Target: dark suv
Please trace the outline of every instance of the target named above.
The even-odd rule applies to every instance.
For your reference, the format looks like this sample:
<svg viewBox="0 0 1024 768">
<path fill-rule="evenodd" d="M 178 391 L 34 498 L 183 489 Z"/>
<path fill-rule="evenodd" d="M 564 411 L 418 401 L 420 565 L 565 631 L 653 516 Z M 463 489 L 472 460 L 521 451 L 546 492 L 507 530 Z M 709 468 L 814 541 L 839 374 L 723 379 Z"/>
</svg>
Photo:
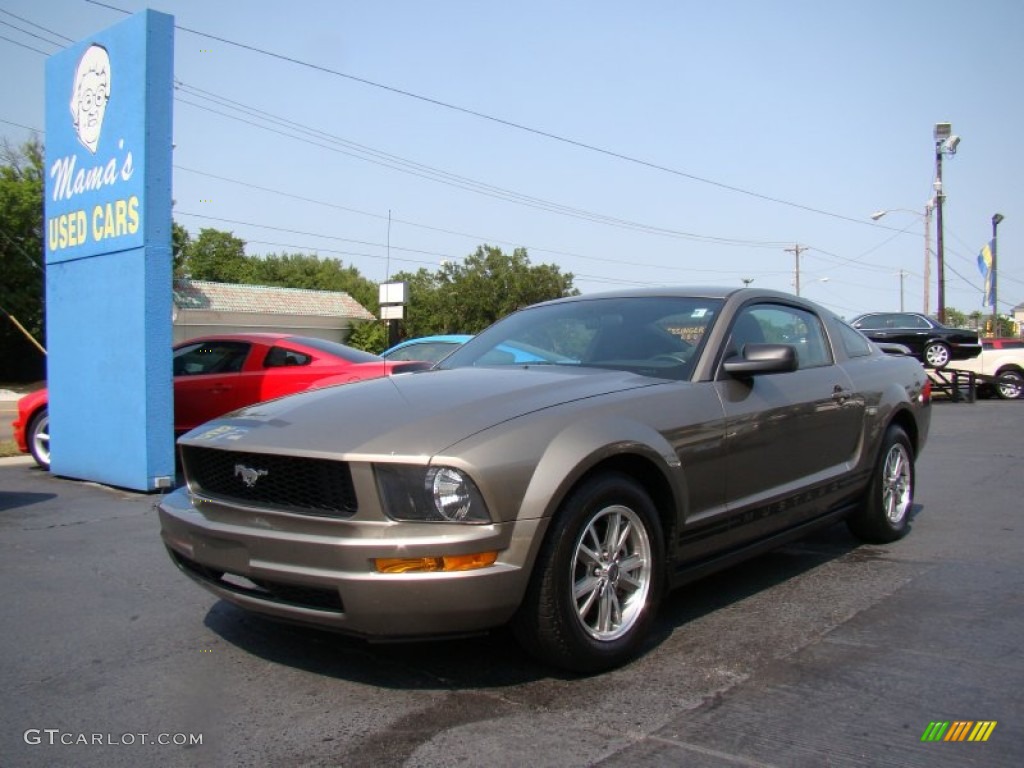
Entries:
<svg viewBox="0 0 1024 768">
<path fill-rule="evenodd" d="M 852 320 L 851 325 L 873 341 L 881 343 L 897 343 L 908 347 L 913 355 L 928 367 L 939 369 L 945 367 L 952 360 L 965 360 L 978 356 L 982 349 L 978 333 L 971 330 L 948 327 L 923 314 L 906 312 L 864 314 Z"/>
</svg>

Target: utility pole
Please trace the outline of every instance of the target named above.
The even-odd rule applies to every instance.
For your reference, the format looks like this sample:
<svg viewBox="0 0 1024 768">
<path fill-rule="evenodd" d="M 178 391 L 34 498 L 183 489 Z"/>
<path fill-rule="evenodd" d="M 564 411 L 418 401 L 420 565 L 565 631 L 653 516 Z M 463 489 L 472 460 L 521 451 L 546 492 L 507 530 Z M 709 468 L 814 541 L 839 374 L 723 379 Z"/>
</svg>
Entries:
<svg viewBox="0 0 1024 768">
<path fill-rule="evenodd" d="M 932 213 L 935 206 L 934 198 L 926 203 L 924 215 L 924 225 L 925 229 L 924 238 L 925 247 L 924 262 L 924 289 L 923 312 L 925 316 L 929 316 L 930 308 L 931 259 L 931 223 Z"/>
<path fill-rule="evenodd" d="M 994 337 L 999 335 L 998 328 L 997 295 L 997 229 L 999 224 L 1004 218 L 1002 214 L 997 213 L 992 216 L 992 244 L 991 248 L 992 256 L 991 273 L 990 278 L 992 306 L 992 330 L 991 335 Z"/>
<path fill-rule="evenodd" d="M 951 123 L 936 123 L 934 131 L 936 170 L 934 185 L 935 191 L 937 242 L 937 293 L 938 305 L 937 309 L 938 321 L 943 324 L 946 320 L 945 291 L 945 273 L 943 207 L 945 199 L 942 177 L 942 154 L 954 155 L 960 142 L 960 137 L 952 133 Z"/>
<path fill-rule="evenodd" d="M 900 313 L 904 312 L 904 279 L 907 273 L 902 269 L 898 272 L 900 280 Z"/>
<path fill-rule="evenodd" d="M 936 179 L 935 183 L 936 193 L 936 210 L 937 264 L 937 318 L 940 324 L 945 324 L 945 284 L 943 206 L 945 197 L 942 187 L 942 154 L 940 141 L 936 148 Z"/>
<path fill-rule="evenodd" d="M 795 259 L 795 280 L 794 284 L 795 288 L 795 294 L 800 297 L 800 255 L 802 251 L 808 250 L 808 247 L 795 244 L 794 247 L 783 249 L 787 252 L 794 253 Z"/>
</svg>

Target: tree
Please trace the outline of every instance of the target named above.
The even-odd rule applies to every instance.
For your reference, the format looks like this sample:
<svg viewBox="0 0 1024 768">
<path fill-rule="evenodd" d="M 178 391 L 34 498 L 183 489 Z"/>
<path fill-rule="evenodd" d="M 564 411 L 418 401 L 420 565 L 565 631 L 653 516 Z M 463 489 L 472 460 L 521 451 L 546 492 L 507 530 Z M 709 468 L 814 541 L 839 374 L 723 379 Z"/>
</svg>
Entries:
<svg viewBox="0 0 1024 768">
<path fill-rule="evenodd" d="M 200 232 L 198 237 L 183 244 L 184 257 L 180 260 L 183 273 L 192 279 L 226 283 L 251 283 L 254 270 L 253 264 L 244 252 L 245 242 L 231 233 L 205 227 Z"/>
<path fill-rule="evenodd" d="M 0 274 L 4 275 L 0 288 L 0 306 L 6 314 L 15 318 L 40 343 L 45 345 L 45 281 L 43 207 L 44 183 L 44 147 L 36 137 L 14 149 L 5 140 L 0 151 Z M 45 374 L 45 360 L 42 354 L 7 317 L 0 317 L 0 377 L 20 381 L 42 378 Z"/>
<path fill-rule="evenodd" d="M 186 272 L 186 262 L 191 245 L 191 236 L 187 229 L 176 222 L 172 222 L 172 243 L 173 265 L 173 276 L 176 278 L 185 276 Z"/>
<path fill-rule="evenodd" d="M 945 307 L 945 325 L 952 327 L 968 327 L 969 316 L 965 313 L 950 307 Z"/>
<path fill-rule="evenodd" d="M 373 311 L 377 302 L 377 285 L 366 278 L 353 266 L 344 266 L 341 261 L 331 258 L 321 258 L 314 254 L 293 253 L 289 254 L 269 254 L 263 257 L 251 257 L 253 282 L 262 285 L 346 292 L 363 306 Z"/>
<path fill-rule="evenodd" d="M 388 345 L 388 335 L 386 325 L 382 322 L 370 321 L 356 323 L 346 343 L 350 346 L 366 351 L 378 354 L 386 349 Z"/>
</svg>

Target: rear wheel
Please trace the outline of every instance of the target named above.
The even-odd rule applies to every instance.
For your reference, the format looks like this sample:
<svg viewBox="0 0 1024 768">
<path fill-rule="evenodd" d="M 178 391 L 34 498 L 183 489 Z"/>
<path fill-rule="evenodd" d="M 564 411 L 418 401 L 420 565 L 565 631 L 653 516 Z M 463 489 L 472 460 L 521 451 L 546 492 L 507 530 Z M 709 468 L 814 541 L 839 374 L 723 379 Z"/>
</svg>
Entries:
<svg viewBox="0 0 1024 768">
<path fill-rule="evenodd" d="M 909 515 L 912 506 L 915 471 L 912 445 L 905 431 L 897 425 L 891 425 L 887 430 L 868 493 L 860 509 L 847 520 L 847 524 L 852 533 L 866 542 L 875 543 L 885 543 L 897 540 L 906 534 Z"/>
<path fill-rule="evenodd" d="M 1024 374 L 1016 370 L 1007 370 L 1000 374 L 995 388 L 999 397 L 1003 399 L 1019 399 L 1024 398 Z"/>
<path fill-rule="evenodd" d="M 622 665 L 637 653 L 655 615 L 663 584 L 663 542 L 661 528 L 654 505 L 642 487 L 625 475 L 614 473 L 589 479 L 571 494 L 555 518 L 541 551 L 524 601 L 512 626 L 521 644 L 537 658 L 560 667 L 588 674 Z"/>
<path fill-rule="evenodd" d="M 930 367 L 937 369 L 945 367 L 950 361 L 951 355 L 949 346 L 941 342 L 934 342 L 929 344 L 925 347 L 923 355 L 925 363 Z"/>
<path fill-rule="evenodd" d="M 31 419 L 27 435 L 27 441 L 30 452 L 37 464 L 48 471 L 50 467 L 50 436 L 49 431 L 48 408 L 44 407 Z"/>
</svg>

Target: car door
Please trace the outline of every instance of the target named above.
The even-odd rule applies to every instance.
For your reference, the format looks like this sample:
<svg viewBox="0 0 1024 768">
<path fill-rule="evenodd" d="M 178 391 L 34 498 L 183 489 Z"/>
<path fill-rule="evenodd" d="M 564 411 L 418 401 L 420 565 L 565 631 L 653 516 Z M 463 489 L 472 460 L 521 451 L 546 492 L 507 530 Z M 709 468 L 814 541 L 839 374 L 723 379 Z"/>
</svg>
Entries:
<svg viewBox="0 0 1024 768">
<path fill-rule="evenodd" d="M 245 341 L 209 339 L 185 344 L 175 348 L 174 355 L 175 432 L 186 431 L 255 400 L 256 396 L 248 391 L 252 388 L 242 373 L 253 347 L 251 343 Z"/>
<path fill-rule="evenodd" d="M 755 537 L 794 525 L 826 508 L 836 480 L 845 475 L 860 446 L 865 401 L 845 371 L 837 364 L 820 316 L 805 308 L 777 303 L 758 303 L 742 308 L 734 323 L 724 358 L 741 353 L 746 343 L 771 343 L 792 345 L 797 352 L 797 371 L 766 374 L 740 378 L 720 372 L 716 385 L 725 412 L 727 461 L 726 504 L 730 521 L 758 522 L 754 525 L 734 526 L 727 540 L 733 546 L 743 536 Z"/>
</svg>

